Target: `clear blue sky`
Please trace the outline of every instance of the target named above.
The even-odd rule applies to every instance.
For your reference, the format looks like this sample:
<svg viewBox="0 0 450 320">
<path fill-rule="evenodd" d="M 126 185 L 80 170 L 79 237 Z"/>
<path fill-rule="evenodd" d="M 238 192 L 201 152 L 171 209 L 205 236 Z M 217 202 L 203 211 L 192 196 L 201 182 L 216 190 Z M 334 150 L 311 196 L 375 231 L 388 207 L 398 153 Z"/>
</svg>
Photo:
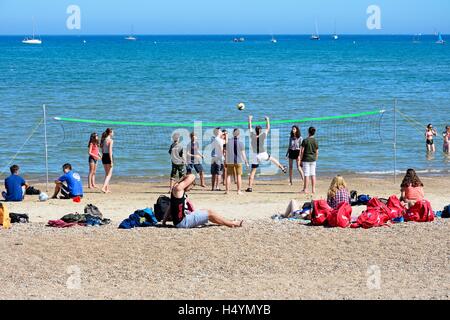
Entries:
<svg viewBox="0 0 450 320">
<path fill-rule="evenodd" d="M 338 33 L 345 34 L 395 34 L 433 33 L 437 30 L 450 35 L 450 0 L 262 0 L 129 0 L 125 1 L 101 0 L 0 0 L 0 34 L 7 35 L 14 34 L 18 35 L 29 34 L 32 28 L 32 16 L 36 18 L 37 34 L 127 34 L 133 23 L 136 34 L 270 34 L 310 34 L 315 30 L 314 22 L 317 18 L 320 33 L 333 33 L 335 19 Z M 371 31 L 366 28 L 366 8 L 372 4 L 380 5 L 382 12 L 382 30 Z M 80 32 L 66 29 L 67 7 L 72 4 L 80 5 L 82 17 Z"/>
</svg>

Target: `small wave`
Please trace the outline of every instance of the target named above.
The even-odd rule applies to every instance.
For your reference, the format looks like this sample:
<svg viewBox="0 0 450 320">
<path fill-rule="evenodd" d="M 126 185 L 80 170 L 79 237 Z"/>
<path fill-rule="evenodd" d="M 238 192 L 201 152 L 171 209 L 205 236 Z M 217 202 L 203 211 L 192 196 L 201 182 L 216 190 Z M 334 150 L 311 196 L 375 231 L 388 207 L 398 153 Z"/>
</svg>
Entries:
<svg viewBox="0 0 450 320">
<path fill-rule="evenodd" d="M 357 174 L 372 175 L 390 175 L 394 174 L 394 170 L 388 170 L 384 171 L 367 171 L 357 172 Z M 426 169 L 424 170 L 416 170 L 416 173 L 421 174 L 434 174 L 445 173 L 449 172 L 448 170 L 432 169 Z M 397 170 L 396 172 L 397 174 L 401 174 L 405 172 L 404 170 Z"/>
</svg>

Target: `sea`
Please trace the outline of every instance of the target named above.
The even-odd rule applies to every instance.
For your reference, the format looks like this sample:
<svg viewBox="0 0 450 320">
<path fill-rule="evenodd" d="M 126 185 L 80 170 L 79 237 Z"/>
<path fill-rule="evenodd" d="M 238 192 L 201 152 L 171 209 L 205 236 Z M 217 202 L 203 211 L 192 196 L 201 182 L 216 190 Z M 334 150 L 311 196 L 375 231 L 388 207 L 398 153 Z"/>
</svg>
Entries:
<svg viewBox="0 0 450 320">
<path fill-rule="evenodd" d="M 109 126 L 115 130 L 115 176 L 138 177 L 150 180 L 169 176 L 171 166 L 168 152 L 173 132 L 181 130 L 185 144 L 192 125 L 196 122 L 202 148 L 207 157 L 213 126 L 229 130 L 240 128 L 245 140 L 247 118 L 251 114 L 256 122 L 263 122 L 266 115 L 274 122 L 268 143 L 268 151 L 284 164 L 291 125 L 298 124 L 304 138 L 310 125 L 316 127 L 320 153 L 318 164 L 318 175 L 352 174 L 388 175 L 414 167 L 419 173 L 449 177 L 450 159 L 442 151 L 442 134 L 446 125 L 450 125 L 450 44 L 439 45 L 435 35 L 423 36 L 419 39 L 405 35 L 368 36 L 364 35 L 343 35 L 336 41 L 329 35 L 323 35 L 320 41 L 311 41 L 307 35 L 276 35 L 277 43 L 272 43 L 270 35 L 166 36 L 137 35 L 137 41 L 127 41 L 124 36 L 42 36 L 42 45 L 24 45 L 20 36 L 0 36 L 0 177 L 7 175 L 9 166 L 18 163 L 23 174 L 34 179 L 44 179 L 47 168 L 52 179 L 60 173 L 62 164 L 68 162 L 84 176 L 88 171 L 87 139 L 92 131 L 100 134 Z M 427 154 L 425 144 L 425 128 L 430 122 L 437 129 L 436 154 Z M 260 169 L 262 175 L 278 178 L 281 174 L 267 164 Z M 246 105 L 242 112 L 235 107 L 240 101 Z M 245 42 L 233 42 L 234 37 L 245 37 Z M 204 165 L 209 172 L 207 158 Z"/>
</svg>

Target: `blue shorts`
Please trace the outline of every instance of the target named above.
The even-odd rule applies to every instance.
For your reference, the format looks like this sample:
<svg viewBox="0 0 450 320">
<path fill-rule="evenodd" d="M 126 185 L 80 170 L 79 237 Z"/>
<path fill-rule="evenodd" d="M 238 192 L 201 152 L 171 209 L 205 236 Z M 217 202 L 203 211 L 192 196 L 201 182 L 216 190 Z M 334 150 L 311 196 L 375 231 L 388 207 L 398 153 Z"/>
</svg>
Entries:
<svg viewBox="0 0 450 320">
<path fill-rule="evenodd" d="M 209 220 L 209 216 L 207 211 L 203 210 L 199 210 L 186 215 L 185 217 L 177 226 L 176 224 L 176 228 L 180 228 L 185 229 L 193 228 L 207 224 Z"/>
<path fill-rule="evenodd" d="M 200 164 L 187 164 L 186 169 L 187 173 L 189 174 L 193 173 L 194 168 L 197 173 L 200 173 L 204 171 L 203 166 Z"/>
</svg>

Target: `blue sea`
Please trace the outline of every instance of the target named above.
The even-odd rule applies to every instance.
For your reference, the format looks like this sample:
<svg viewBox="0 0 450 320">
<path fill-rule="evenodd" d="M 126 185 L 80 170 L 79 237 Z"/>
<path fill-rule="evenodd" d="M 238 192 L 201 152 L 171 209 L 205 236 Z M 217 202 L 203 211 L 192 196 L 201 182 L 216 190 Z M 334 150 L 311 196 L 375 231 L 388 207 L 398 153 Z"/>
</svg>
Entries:
<svg viewBox="0 0 450 320">
<path fill-rule="evenodd" d="M 39 46 L 23 45 L 20 37 L 0 37 L 0 171 L 5 172 L 10 164 L 17 163 L 22 167 L 22 172 L 31 177 L 44 178 L 45 167 L 43 104 L 47 107 L 48 159 L 50 175 L 58 175 L 62 163 L 69 162 L 82 174 L 88 174 L 87 147 L 90 132 L 100 132 L 108 126 L 101 124 L 85 124 L 56 121 L 54 117 L 98 120 L 184 124 L 186 131 L 196 121 L 212 124 L 246 121 L 249 114 L 254 115 L 255 121 L 262 121 L 267 114 L 273 121 L 291 120 L 282 125 L 275 125 L 269 144 L 269 151 L 284 163 L 290 125 L 299 123 L 304 137 L 310 124 L 316 127 L 320 147 L 319 174 L 328 175 L 340 173 L 388 174 L 394 171 L 394 129 L 396 120 L 397 148 L 397 171 L 413 167 L 420 172 L 448 176 L 450 161 L 442 152 L 442 135 L 445 125 L 450 125 L 450 45 L 437 45 L 435 36 L 422 36 L 419 43 L 413 43 L 413 36 L 341 36 L 337 42 L 324 35 L 320 41 L 311 41 L 308 36 L 278 36 L 276 44 L 270 42 L 271 36 L 246 36 L 246 42 L 235 43 L 232 36 L 137 36 L 137 41 L 126 41 L 123 36 L 104 36 L 42 37 L 43 44 Z M 162 126 L 137 126 L 132 124 L 111 126 L 115 129 L 115 175 L 151 178 L 168 176 L 170 170 L 169 148 L 171 133 L 178 127 Z M 426 155 L 424 133 L 428 122 L 437 127 L 436 154 Z M 305 119 L 347 115 L 384 109 L 380 114 L 351 118 L 297 121 Z M 201 140 L 207 154 L 210 127 L 204 127 Z M 247 108 L 240 112 L 235 107 L 238 102 L 244 102 Z M 225 125 L 227 130 L 237 126 L 245 130 L 246 125 Z M 394 100 L 399 111 L 394 115 Z"/>
</svg>

